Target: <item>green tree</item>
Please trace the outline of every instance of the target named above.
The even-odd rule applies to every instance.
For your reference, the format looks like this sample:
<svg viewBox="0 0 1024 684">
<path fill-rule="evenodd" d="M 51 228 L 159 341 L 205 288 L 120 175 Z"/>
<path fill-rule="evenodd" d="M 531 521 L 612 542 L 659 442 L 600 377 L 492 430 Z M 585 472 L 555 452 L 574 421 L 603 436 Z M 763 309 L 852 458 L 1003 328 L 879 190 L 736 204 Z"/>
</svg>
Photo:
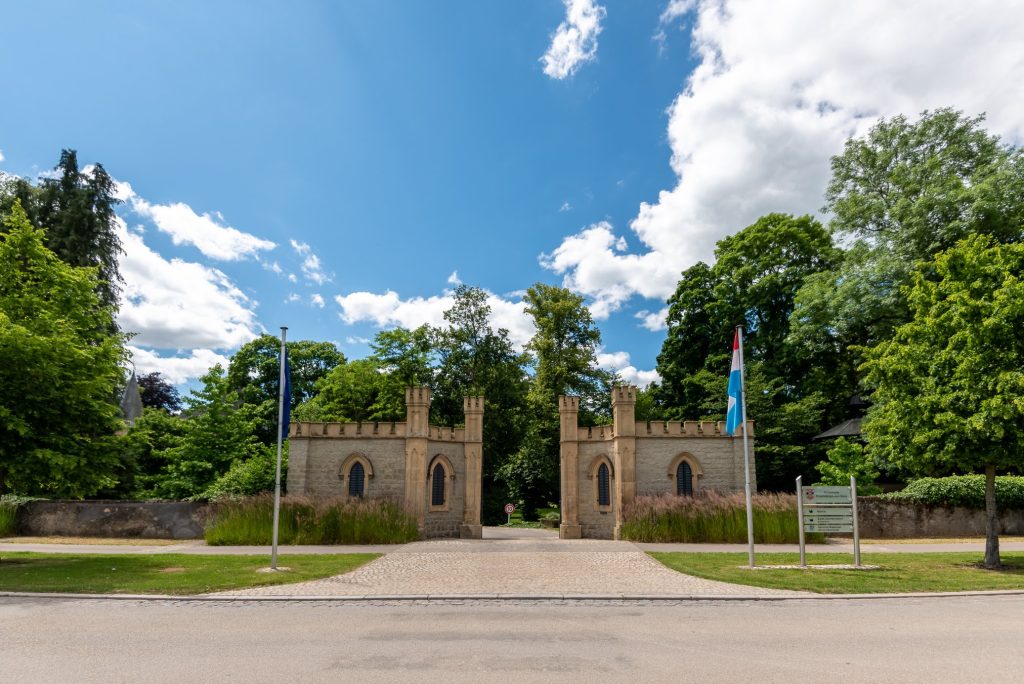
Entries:
<svg viewBox="0 0 1024 684">
<path fill-rule="evenodd" d="M 866 454 L 862 444 L 839 437 L 827 453 L 827 460 L 818 464 L 816 468 L 821 476 L 818 484 L 836 486 L 849 486 L 851 476 L 855 478 L 858 495 L 878 494 L 882 490 L 874 483 L 880 474 L 873 459 Z"/>
<path fill-rule="evenodd" d="M 834 348 L 812 349 L 790 339 L 790 319 L 798 292 L 813 275 L 833 267 L 841 256 L 824 227 L 811 217 L 771 214 L 718 243 L 713 267 L 701 262 L 684 271 L 675 293 L 669 300 L 668 331 L 656 366 L 662 381 L 655 393 L 660 412 L 673 419 L 724 419 L 728 370 L 731 359 L 731 342 L 735 326 L 744 324 L 748 414 L 756 421 L 758 486 L 770 490 L 791 489 L 796 476 L 803 473 L 821 455 L 819 447 L 809 447 L 810 438 L 843 410 L 845 382 L 836 382 L 837 370 L 844 367 Z"/>
<path fill-rule="evenodd" d="M 869 386 L 874 387 L 873 404 L 864 424 L 871 456 L 925 476 L 983 469 L 986 477 L 987 538 L 984 565 L 990 569 L 1000 566 L 995 495 L 995 470 L 1024 467 L 1024 339 L 1019 332 L 1024 328 L 1024 244 L 1001 245 L 987 236 L 972 236 L 920 267 L 906 293 L 913 318 L 897 328 L 893 338 L 865 351 L 864 369 Z"/>
<path fill-rule="evenodd" d="M 119 436 L 111 446 L 120 463 L 120 473 L 116 486 L 103 495 L 110 498 L 153 498 L 155 484 L 161 479 L 160 475 L 168 465 L 168 454 L 179 445 L 188 427 L 188 420 L 172 415 L 163 409 L 146 407 L 141 415 L 123 436 Z"/>
<path fill-rule="evenodd" d="M 96 282 L 97 292 L 102 303 L 117 310 L 121 281 L 118 264 L 122 250 L 117 231 L 116 205 L 120 203 L 114 183 L 101 164 L 95 164 L 85 170 L 79 170 L 76 151 L 64 149 L 52 177 L 44 178 L 38 187 L 33 187 L 29 181 L 17 178 L 0 187 L 0 213 L 7 213 L 16 201 L 20 201 L 31 223 L 46 231 L 45 244 L 64 262 L 73 266 L 96 268 L 99 276 Z"/>
<path fill-rule="evenodd" d="M 809 348 L 835 351 L 841 359 L 852 359 L 853 366 L 843 365 L 849 395 L 857 392 L 857 349 L 890 339 L 895 328 L 912 317 L 903 287 L 911 284 L 919 261 L 927 260 L 967 236 L 984 232 L 1001 242 L 1019 242 L 1024 228 L 1024 152 L 1007 145 L 983 129 L 984 117 L 970 117 L 948 108 L 923 113 L 918 121 L 910 122 L 904 115 L 880 120 L 865 137 L 848 140 L 842 153 L 832 159 L 832 176 L 826 192 L 825 211 L 833 216 L 829 228 L 840 241 L 851 245 L 844 260 L 834 268 L 809 278 L 797 296 L 792 325 L 794 339 Z"/>
<path fill-rule="evenodd" d="M 109 332 L 114 328 L 112 307 L 101 302 L 96 294 L 98 279 L 96 268 L 75 268 L 63 262 L 44 245 L 44 232 L 33 227 L 18 201 L 4 221 L 8 232 L 0 236 L 0 365 L 0 483 L 0 490 L 50 496 L 83 497 L 115 484 L 118 461 L 108 443 L 121 423 L 114 396 L 121 379 L 120 363 L 126 360 L 122 336 Z"/>
<path fill-rule="evenodd" d="M 270 445 L 276 444 L 278 427 L 280 367 L 280 339 L 265 334 L 241 346 L 231 359 L 227 374 L 228 387 L 238 395 L 239 400 L 252 408 L 258 418 L 256 434 L 263 443 Z M 313 396 L 317 382 L 346 359 L 333 343 L 302 340 L 286 342 L 289 359 L 291 387 L 290 408 L 294 410 L 300 404 Z"/>
<path fill-rule="evenodd" d="M 526 347 L 533 357 L 534 373 L 528 396 L 528 424 L 523 442 L 501 472 L 511 491 L 521 500 L 524 519 L 535 519 L 537 509 L 559 499 L 559 429 L 558 396 L 563 395 L 580 396 L 580 421 L 590 425 L 610 420 L 610 389 L 615 379 L 614 375 L 597 367 L 597 355 L 601 340 L 600 334 L 582 297 L 564 288 L 538 283 L 528 289 L 524 299 L 527 312 L 533 319 L 537 331 Z"/>
<path fill-rule="evenodd" d="M 483 449 L 481 512 L 485 525 L 502 521 L 502 506 L 507 500 L 506 486 L 497 474 L 518 449 L 526 429 L 526 398 L 529 385 L 525 368 L 527 356 L 516 352 L 505 329 L 494 330 L 489 323 L 490 310 L 486 292 L 479 288 L 462 285 L 455 289 L 453 306 L 444 314 L 447 326 L 433 331 L 434 347 L 437 363 L 434 375 L 431 415 L 433 421 L 447 426 L 463 422 L 463 396 L 483 394 L 486 404 L 483 425 Z"/>
<path fill-rule="evenodd" d="M 167 464 L 154 479 L 153 494 L 163 498 L 182 499 L 202 496 L 215 482 L 235 465 L 255 459 L 267 459 L 272 449 L 259 441 L 255 431 L 259 420 L 252 407 L 240 403 L 236 392 L 232 390 L 222 366 L 216 365 L 202 377 L 203 388 L 192 391 L 186 401 L 186 428 L 178 444 L 162 454 Z"/>
<path fill-rule="evenodd" d="M 400 421 L 405 419 L 404 393 L 406 385 L 398 376 L 385 373 L 377 359 L 371 358 L 351 361 L 338 365 L 317 383 L 315 396 L 297 408 L 293 417 L 297 420 L 354 422 Z"/>
</svg>

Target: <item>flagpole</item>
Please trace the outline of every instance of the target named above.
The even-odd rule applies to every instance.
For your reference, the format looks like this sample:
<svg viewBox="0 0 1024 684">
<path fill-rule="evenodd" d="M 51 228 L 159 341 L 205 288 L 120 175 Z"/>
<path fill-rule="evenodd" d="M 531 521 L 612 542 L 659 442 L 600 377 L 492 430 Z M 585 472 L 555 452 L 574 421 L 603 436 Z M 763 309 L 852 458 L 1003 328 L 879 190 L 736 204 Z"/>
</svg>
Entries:
<svg viewBox="0 0 1024 684">
<path fill-rule="evenodd" d="M 752 496 L 751 485 L 747 419 L 746 398 L 745 367 L 743 353 L 743 326 L 737 326 L 737 331 L 739 343 L 741 405 L 741 415 L 743 434 L 745 490 L 747 525 L 749 567 L 755 567 L 755 561 Z"/>
<path fill-rule="evenodd" d="M 279 415 L 277 449 L 272 531 L 272 547 L 271 570 L 277 570 L 278 540 L 279 516 L 281 489 L 281 478 L 283 434 L 285 392 L 286 380 L 285 363 L 287 326 L 281 326 L 281 349 L 279 361 L 280 369 L 279 394 Z"/>
</svg>

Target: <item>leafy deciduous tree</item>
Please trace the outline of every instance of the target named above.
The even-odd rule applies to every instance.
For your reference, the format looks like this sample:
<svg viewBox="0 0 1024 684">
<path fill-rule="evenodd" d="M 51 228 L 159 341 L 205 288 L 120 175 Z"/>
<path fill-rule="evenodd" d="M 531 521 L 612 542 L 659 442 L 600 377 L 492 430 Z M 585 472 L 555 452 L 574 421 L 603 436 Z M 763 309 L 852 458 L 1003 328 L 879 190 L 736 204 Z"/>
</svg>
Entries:
<svg viewBox="0 0 1024 684">
<path fill-rule="evenodd" d="M 897 328 L 893 338 L 865 351 L 867 382 L 874 388 L 873 403 L 864 424 L 871 455 L 925 476 L 983 469 L 986 476 L 987 537 L 984 566 L 992 569 L 1000 565 L 995 495 L 995 469 L 1024 466 L 1024 342 L 1024 244 L 1000 245 L 987 236 L 972 236 L 919 269 L 906 293 L 913 319 Z"/>
<path fill-rule="evenodd" d="M 70 267 L 44 246 L 44 233 L 31 225 L 19 202 L 4 221 L 9 231 L 0 239 L 0 369 L 0 490 L 42 495 L 82 497 L 114 484 L 118 462 L 106 443 L 121 424 L 114 395 L 122 374 L 119 365 L 125 358 L 122 336 L 109 332 L 114 328 L 112 307 L 101 302 L 96 293 L 98 280 L 96 269 Z"/>
</svg>

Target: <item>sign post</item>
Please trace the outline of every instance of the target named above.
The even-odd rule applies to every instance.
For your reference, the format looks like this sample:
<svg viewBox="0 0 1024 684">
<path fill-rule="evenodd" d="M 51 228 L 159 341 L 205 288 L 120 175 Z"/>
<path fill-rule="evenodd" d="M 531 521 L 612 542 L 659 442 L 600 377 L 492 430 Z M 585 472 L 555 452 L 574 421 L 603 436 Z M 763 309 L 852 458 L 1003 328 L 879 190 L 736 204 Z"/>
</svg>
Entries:
<svg viewBox="0 0 1024 684">
<path fill-rule="evenodd" d="M 801 568 L 806 566 L 805 532 L 830 533 L 853 533 L 855 567 L 860 568 L 861 562 L 855 478 L 851 475 L 849 487 L 835 486 L 802 486 L 802 477 L 797 477 L 799 533 L 800 557 Z"/>
<path fill-rule="evenodd" d="M 507 521 L 507 525 L 510 525 L 510 520 L 511 514 L 515 511 L 515 507 L 513 503 L 508 503 L 504 506 L 504 510 L 508 516 Z"/>
</svg>

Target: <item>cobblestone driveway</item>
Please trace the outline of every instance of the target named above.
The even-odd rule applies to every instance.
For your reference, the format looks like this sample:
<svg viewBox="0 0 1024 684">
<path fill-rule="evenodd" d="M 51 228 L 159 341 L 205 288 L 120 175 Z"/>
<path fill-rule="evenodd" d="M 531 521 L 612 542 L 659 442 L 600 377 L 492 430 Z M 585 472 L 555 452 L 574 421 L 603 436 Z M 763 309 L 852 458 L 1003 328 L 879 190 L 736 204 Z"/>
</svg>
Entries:
<svg viewBox="0 0 1024 684">
<path fill-rule="evenodd" d="M 307 582 L 222 592 L 226 595 L 333 596 L 427 595 L 434 596 L 470 595 L 481 596 L 628 595 L 728 596 L 733 595 L 796 595 L 800 593 L 729 584 L 697 578 L 668 569 L 628 542 L 585 540 L 562 541 L 550 534 L 542 536 L 538 534 L 525 539 L 441 540 L 408 544 L 350 573 Z"/>
</svg>

